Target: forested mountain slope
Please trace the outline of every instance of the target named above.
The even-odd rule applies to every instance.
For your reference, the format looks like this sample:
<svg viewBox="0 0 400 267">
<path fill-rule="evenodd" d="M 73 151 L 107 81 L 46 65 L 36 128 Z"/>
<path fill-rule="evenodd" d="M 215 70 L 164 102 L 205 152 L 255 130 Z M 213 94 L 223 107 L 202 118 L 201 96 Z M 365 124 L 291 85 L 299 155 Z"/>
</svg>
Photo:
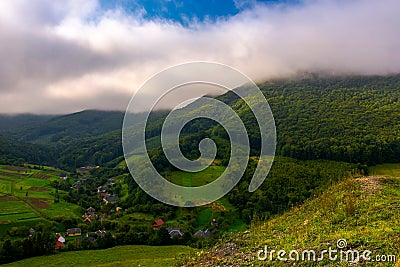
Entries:
<svg viewBox="0 0 400 267">
<path fill-rule="evenodd" d="M 315 77 L 307 79 L 285 80 L 278 80 L 266 82 L 259 86 L 269 102 L 274 116 L 277 132 L 277 147 L 276 154 L 299 159 L 327 159 L 372 165 L 385 162 L 400 162 L 400 74 L 391 76 L 357 76 L 335 77 Z M 228 104 L 237 112 L 244 122 L 249 133 L 253 154 L 257 155 L 260 139 L 257 122 L 246 104 L 233 93 L 230 92 L 218 98 Z M 182 147 L 193 147 L 192 143 L 200 140 L 199 136 L 217 137 L 227 139 L 227 135 L 223 133 L 221 126 L 216 125 L 207 120 L 191 122 L 187 127 L 181 142 Z M 223 142 L 216 140 L 217 143 L 223 144 Z M 152 128 L 152 133 L 158 132 Z M 190 154 L 190 150 L 185 152 Z"/>
<path fill-rule="evenodd" d="M 71 140 L 89 137 L 96 136 L 121 128 L 124 114 L 125 113 L 118 111 L 85 110 L 80 112 L 66 115 L 61 115 L 57 116 L 53 115 L 30 115 L 2 116 L 0 118 L 0 123 L 2 118 L 4 122 L 2 126 L 4 134 L 12 135 L 16 138 L 22 141 L 45 144 L 60 142 L 66 142 Z M 31 116 L 32 120 L 28 121 Z M 8 117 L 8 120 L 3 119 Z"/>
<path fill-rule="evenodd" d="M 311 78 L 286 79 L 269 81 L 259 85 L 270 105 L 274 116 L 277 130 L 277 149 L 276 154 L 300 159 L 330 159 L 371 165 L 384 162 L 400 162 L 400 75 L 380 76 L 361 76 L 327 77 L 315 75 Z M 19 141 L 56 145 L 55 158 L 64 165 L 75 165 L 75 158 L 79 157 L 77 165 L 94 164 L 103 164 L 122 155 L 121 142 L 121 129 L 123 112 L 94 111 L 90 110 L 63 116 L 50 117 L 45 120 L 36 119 L 29 125 L 14 121 L 12 127 L 3 120 L 1 131 Z M 197 142 L 206 136 L 215 138 L 222 148 L 227 146 L 227 137 L 222 128 L 209 120 L 194 120 L 184 128 L 181 145 L 185 153 L 197 156 Z M 260 138 L 255 120 L 248 107 L 231 92 L 217 98 L 232 106 L 243 120 L 249 132 L 253 156 L 258 154 Z M 161 111 L 155 118 L 149 120 L 147 129 L 151 150 L 157 147 L 162 123 L 165 116 Z M 227 157 L 229 150 L 224 149 L 217 156 L 223 160 Z M 162 158 L 160 148 L 151 152 L 155 158 Z M 143 114 L 138 114 L 138 122 L 143 120 Z M 15 117 L 17 121 L 22 119 Z M 100 156 L 94 156 L 97 152 Z"/>
</svg>

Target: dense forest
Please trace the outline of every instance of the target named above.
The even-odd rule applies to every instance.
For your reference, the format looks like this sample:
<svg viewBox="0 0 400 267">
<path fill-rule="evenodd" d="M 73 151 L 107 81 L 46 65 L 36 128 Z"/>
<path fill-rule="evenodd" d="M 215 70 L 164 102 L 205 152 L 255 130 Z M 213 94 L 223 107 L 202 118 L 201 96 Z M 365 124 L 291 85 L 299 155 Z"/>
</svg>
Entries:
<svg viewBox="0 0 400 267">
<path fill-rule="evenodd" d="M 366 76 L 320 77 L 314 74 L 313 78 L 269 81 L 259 85 L 270 105 L 274 116 L 277 130 L 277 150 L 275 154 L 300 159 L 327 159 L 372 165 L 384 162 L 398 162 L 400 153 L 400 126 L 399 122 L 400 104 L 400 75 L 382 76 Z M 72 168 L 83 165 L 103 165 L 115 158 L 122 156 L 121 141 L 121 128 L 123 116 L 121 112 L 86 111 L 68 115 L 37 119 L 30 124 L 18 124 L 18 116 L 13 120 L 3 118 L 1 133 L 5 136 L 23 142 L 30 142 L 43 144 L 53 151 L 52 158 L 37 158 L 35 163 L 49 163 Z M 227 138 L 220 126 L 209 120 L 199 120 L 191 122 L 182 133 L 182 146 L 187 147 L 187 152 L 196 154 L 192 140 L 199 140 L 199 136 L 220 137 L 219 144 L 224 145 L 223 139 Z M 241 116 L 248 130 L 252 147 L 252 154 L 256 155 L 260 138 L 252 113 L 234 93 L 228 93 L 218 98 L 231 106 Z M 166 112 L 160 112 L 147 122 L 147 137 L 154 142 L 150 149 L 155 149 L 158 145 L 157 139 Z M 8 156 L 18 158 L 21 154 L 11 152 Z M 12 143 L 3 138 L 2 146 Z M 138 123 L 143 120 L 143 116 L 138 114 Z M 224 153 L 219 152 L 219 158 L 224 159 Z"/>
<path fill-rule="evenodd" d="M 400 148 L 400 126 L 399 122 L 400 104 L 400 75 L 386 76 L 375 76 L 322 77 L 294 80 L 279 80 L 267 82 L 259 86 L 270 104 L 274 117 L 277 130 L 277 148 L 275 154 L 303 160 L 326 159 L 361 164 L 373 165 L 386 162 L 399 162 Z M 181 148 L 187 155 L 196 154 L 195 148 L 202 137 L 212 137 L 224 152 L 218 152 L 217 157 L 222 160 L 226 159 L 229 152 L 223 139 L 229 140 L 222 127 L 207 120 L 198 119 L 188 124 L 181 135 Z M 244 122 L 248 131 L 253 155 L 257 155 L 259 151 L 260 138 L 256 120 L 243 100 L 239 99 L 234 93 L 230 92 L 218 98 L 228 104 L 237 112 Z M 157 159 L 156 164 L 167 167 L 165 160 L 160 149 L 154 149 L 152 158 Z M 151 138 L 157 131 L 150 125 Z M 156 123 L 161 129 L 160 117 Z"/>
</svg>

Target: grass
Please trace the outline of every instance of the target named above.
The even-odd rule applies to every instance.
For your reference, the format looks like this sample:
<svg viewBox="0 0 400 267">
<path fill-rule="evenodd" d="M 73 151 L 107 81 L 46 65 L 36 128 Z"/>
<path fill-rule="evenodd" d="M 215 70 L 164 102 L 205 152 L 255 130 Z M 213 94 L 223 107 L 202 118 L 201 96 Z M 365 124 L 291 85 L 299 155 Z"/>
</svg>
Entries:
<svg viewBox="0 0 400 267">
<path fill-rule="evenodd" d="M 223 197 L 210 206 L 199 207 L 199 211 L 197 214 L 196 218 L 197 226 L 198 224 L 197 230 L 210 228 L 210 223 L 212 219 L 218 215 L 219 215 L 219 211 L 214 211 L 212 206 L 214 205 L 218 207 L 222 207 L 226 209 L 227 211 L 236 213 L 236 217 L 235 221 L 229 223 L 229 230 L 232 231 L 236 231 L 245 230 L 246 228 L 246 224 L 241 220 L 239 215 L 235 207 L 231 204 L 229 202 L 227 198 Z"/>
<path fill-rule="evenodd" d="M 46 202 L 51 207 L 49 208 L 39 208 L 38 210 L 49 218 L 56 218 L 60 217 L 71 218 L 77 218 L 81 217 L 77 214 L 83 214 L 82 208 L 76 205 L 66 202 L 62 200 L 60 202 L 56 203 L 55 204 L 53 200 L 50 200 Z"/>
<path fill-rule="evenodd" d="M 174 183 L 178 185 L 190 187 L 195 187 L 204 185 L 209 183 L 215 180 L 224 172 L 225 168 L 224 166 L 211 166 L 206 169 L 200 172 L 192 173 L 180 171 L 174 171 L 168 174 L 167 175 L 167 179 Z"/>
<path fill-rule="evenodd" d="M 24 226 L 20 223 L 26 221 L 30 226 L 34 226 L 33 222 L 37 222 L 42 221 L 47 222 L 50 220 L 61 217 L 79 217 L 81 208 L 79 206 L 61 201 L 60 203 L 54 203 L 55 189 L 51 186 L 51 182 L 59 179 L 59 176 L 62 171 L 49 167 L 45 167 L 41 170 L 28 168 L 28 166 L 22 167 L 17 167 L 0 165 L 0 194 L 0 237 L 3 237 L 7 230 L 16 226 Z M 40 199 L 42 206 L 39 201 L 33 199 Z M 28 191 L 28 198 L 25 197 Z M 61 190 L 60 194 L 65 193 Z"/>
<path fill-rule="evenodd" d="M 151 225 L 153 222 L 155 218 L 150 214 L 135 212 L 137 213 L 127 214 L 114 220 L 116 222 L 129 224 L 134 225 L 143 225 L 144 223 L 148 225 Z"/>
<path fill-rule="evenodd" d="M 0 180 L 0 193 L 5 194 L 11 194 L 12 192 L 12 184 L 11 182 L 7 182 L 2 180 Z"/>
<path fill-rule="evenodd" d="M 201 208 L 197 215 L 196 219 L 198 227 L 198 229 L 209 228 L 211 220 L 212 220 L 213 212 L 211 207 L 204 207 L 202 208 Z"/>
<path fill-rule="evenodd" d="M 266 246 L 271 250 L 300 251 L 313 249 L 318 252 L 330 248 L 337 249 L 336 244 L 337 240 L 342 238 L 347 240 L 347 248 L 356 249 L 360 251 L 368 250 L 372 251 L 372 256 L 381 255 L 395 255 L 400 265 L 400 178 L 383 178 L 369 177 L 357 179 L 353 178 L 332 186 L 317 198 L 306 201 L 302 206 L 293 208 L 289 211 L 264 222 L 254 222 L 250 231 L 233 233 L 224 237 L 216 248 L 186 257 L 186 266 L 199 266 L 201 262 L 211 261 L 213 265 L 268 266 L 297 266 L 351 266 L 349 262 L 329 261 L 327 256 L 321 262 L 299 261 L 259 261 L 256 256 L 258 251 Z M 361 262 L 356 265 L 365 266 L 395 266 L 394 262 Z M 232 244 L 238 247 L 232 251 Z M 229 256 L 223 254 L 225 250 Z"/>
<path fill-rule="evenodd" d="M 370 175 L 378 175 L 392 177 L 400 177 L 400 163 L 389 163 L 387 164 L 382 164 L 370 167 L 369 170 Z"/>
<path fill-rule="evenodd" d="M 33 212 L 20 201 L 7 201 L 5 202 L 0 202 L 0 222 L 7 221 L 21 220 L 22 219 L 26 217 L 31 217 L 37 215 Z"/>
<path fill-rule="evenodd" d="M 150 267 L 169 266 L 174 266 L 175 257 L 183 253 L 188 253 L 194 249 L 182 246 L 167 246 L 157 247 L 132 245 L 130 246 L 121 246 L 103 250 L 96 250 L 59 253 L 55 255 L 36 257 L 4 265 L 9 267 L 16 266 L 61 266 L 116 266 L 120 267 L 127 266 L 146 266 Z"/>
</svg>

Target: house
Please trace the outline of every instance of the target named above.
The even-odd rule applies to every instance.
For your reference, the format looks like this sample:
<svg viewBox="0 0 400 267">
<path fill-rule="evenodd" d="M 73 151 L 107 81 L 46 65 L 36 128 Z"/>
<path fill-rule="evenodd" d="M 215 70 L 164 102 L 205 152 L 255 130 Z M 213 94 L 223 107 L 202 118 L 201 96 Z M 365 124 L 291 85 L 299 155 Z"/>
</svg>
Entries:
<svg viewBox="0 0 400 267">
<path fill-rule="evenodd" d="M 104 237 L 106 233 L 106 231 L 102 230 L 98 230 L 94 233 L 99 237 Z"/>
<path fill-rule="evenodd" d="M 96 168 L 99 168 L 99 166 L 83 166 L 79 168 L 81 171 L 89 171 Z"/>
<path fill-rule="evenodd" d="M 91 223 L 91 219 L 90 216 L 85 216 L 83 222 L 86 224 L 90 224 Z"/>
<path fill-rule="evenodd" d="M 56 236 L 57 240 L 55 246 L 55 250 L 57 250 L 61 247 L 64 247 L 65 245 L 65 238 L 60 235 L 62 234 L 56 233 Z"/>
<path fill-rule="evenodd" d="M 178 237 L 182 237 L 183 233 L 180 228 L 167 228 L 167 230 L 171 238 Z"/>
<path fill-rule="evenodd" d="M 94 232 L 88 232 L 86 235 L 86 237 L 104 237 L 106 233 L 106 231 L 102 230 L 98 230 Z"/>
<path fill-rule="evenodd" d="M 108 194 L 109 188 L 105 186 L 100 186 L 96 189 L 98 189 L 98 197 L 106 197 Z"/>
<path fill-rule="evenodd" d="M 158 219 L 154 221 L 152 225 L 153 230 L 157 230 L 161 228 L 164 224 L 164 221 L 162 219 Z"/>
<path fill-rule="evenodd" d="M 80 236 L 82 233 L 81 228 L 70 228 L 72 229 L 67 229 L 66 236 Z"/>
<path fill-rule="evenodd" d="M 107 184 L 111 186 L 116 184 L 115 183 L 115 182 L 113 178 L 109 178 L 111 179 L 108 179 L 107 183 L 109 183 Z"/>
<path fill-rule="evenodd" d="M 104 197 L 103 200 L 106 204 L 106 205 L 110 203 L 111 204 L 115 204 L 119 199 L 120 198 L 116 195 L 108 195 Z"/>
<path fill-rule="evenodd" d="M 32 228 L 30 228 L 29 231 L 29 235 L 32 236 L 35 234 L 35 230 Z"/>
<path fill-rule="evenodd" d="M 61 173 L 59 177 L 61 179 L 59 180 L 64 180 L 64 181 L 68 179 L 68 178 L 67 174 L 63 173 Z"/>
<path fill-rule="evenodd" d="M 199 238 L 202 237 L 206 238 L 210 237 L 212 233 L 211 232 L 209 229 L 204 230 L 206 231 L 200 230 L 198 230 L 194 235 L 194 236 Z"/>
<path fill-rule="evenodd" d="M 102 230 L 98 230 L 94 232 L 88 232 L 86 235 L 87 239 L 93 243 L 95 243 L 96 242 L 98 238 L 102 238 L 106 235 L 106 231 Z"/>
<path fill-rule="evenodd" d="M 79 181 L 76 181 L 74 185 L 72 187 L 73 189 L 78 190 L 79 188 L 82 184 L 82 182 L 78 180 Z"/>
<path fill-rule="evenodd" d="M 94 208 L 90 206 L 86 211 L 87 214 L 93 216 L 94 216 L 95 212 L 95 209 Z"/>
</svg>

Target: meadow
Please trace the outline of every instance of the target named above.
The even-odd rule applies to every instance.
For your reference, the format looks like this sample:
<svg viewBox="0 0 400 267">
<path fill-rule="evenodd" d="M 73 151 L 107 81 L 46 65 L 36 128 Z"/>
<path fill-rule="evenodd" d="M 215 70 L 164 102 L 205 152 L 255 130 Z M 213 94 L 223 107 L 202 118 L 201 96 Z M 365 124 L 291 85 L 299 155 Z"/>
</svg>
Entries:
<svg viewBox="0 0 400 267">
<path fill-rule="evenodd" d="M 385 164 L 381 164 L 374 166 L 369 167 L 369 174 L 371 175 L 375 175 L 393 177 L 400 177 L 400 163 L 389 163 Z"/>
<path fill-rule="evenodd" d="M 179 171 L 174 171 L 167 174 L 166 178 L 173 183 L 179 185 L 189 187 L 195 187 L 204 185 L 210 183 L 218 178 L 225 170 L 225 166 L 210 166 L 203 171 L 194 173 Z"/>
<path fill-rule="evenodd" d="M 243 232 L 238 232 L 227 235 L 213 249 L 200 251 L 194 256 L 186 256 L 182 263 L 186 266 L 199 266 L 202 262 L 214 266 L 332 266 L 350 266 L 354 265 L 367 266 L 400 266 L 400 212 L 400 173 L 397 172 L 399 164 L 384 164 L 372 167 L 371 173 L 375 176 L 350 178 L 337 184 L 333 185 L 320 195 L 307 201 L 299 206 L 294 206 L 288 211 L 265 221 L 253 221 L 250 230 Z M 337 249 L 337 241 L 343 239 L 347 242 L 343 251 L 350 249 L 361 251 L 368 250 L 372 251 L 370 262 L 362 260 L 353 263 L 330 260 L 326 256 L 320 261 L 279 261 L 274 253 L 274 259 L 259 260 L 255 255 L 267 245 L 269 251 L 283 250 L 287 252 L 294 250 L 298 252 L 312 249 L 318 252 L 331 248 Z M 376 262 L 380 257 L 387 261 Z"/>
<path fill-rule="evenodd" d="M 27 165 L 23 167 L 19 167 L 4 165 L 0 165 L 0 236 L 4 236 L 9 228 L 21 226 L 33 227 L 39 222 L 48 222 L 54 218 L 65 217 L 78 217 L 81 208 L 79 206 L 65 202 L 62 200 L 58 203 L 54 202 L 55 193 L 56 189 L 51 186 L 51 182 L 59 179 L 59 176 L 62 171 L 49 167 L 43 167 L 39 169 L 32 166 Z"/>
<path fill-rule="evenodd" d="M 174 266 L 175 258 L 184 253 L 188 253 L 195 250 L 188 247 L 182 246 L 158 246 L 160 247 L 150 246 L 129 245 L 127 246 L 120 246 L 102 250 L 94 250 L 71 252 L 64 252 L 53 255 L 36 257 L 4 265 L 8 267 L 19 266 L 64 266 L 117 266 L 121 267 L 126 266 L 145 266 L 149 267 L 170 266 Z"/>
</svg>

